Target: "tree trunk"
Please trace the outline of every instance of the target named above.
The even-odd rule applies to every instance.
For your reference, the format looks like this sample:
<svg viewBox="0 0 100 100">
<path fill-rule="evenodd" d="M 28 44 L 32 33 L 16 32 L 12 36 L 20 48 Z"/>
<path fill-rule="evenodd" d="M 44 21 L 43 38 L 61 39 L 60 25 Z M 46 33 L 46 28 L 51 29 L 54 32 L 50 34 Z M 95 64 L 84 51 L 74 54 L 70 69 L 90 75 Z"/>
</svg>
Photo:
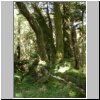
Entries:
<svg viewBox="0 0 100 100">
<path fill-rule="evenodd" d="M 50 29 L 51 33 L 53 33 L 52 21 L 51 20 L 49 12 L 48 3 L 47 6 L 47 15 L 48 21 L 48 25 Z"/>
<path fill-rule="evenodd" d="M 69 2 L 68 4 L 63 3 L 63 35 L 64 49 L 64 58 L 71 58 L 73 56 L 72 53 L 71 44 L 70 46 L 71 42 L 71 36 L 67 31 L 69 30 L 69 26 L 68 22 L 69 14 L 68 16 L 69 12 L 69 4 L 68 6 Z"/>
<path fill-rule="evenodd" d="M 32 4 L 33 8 L 34 8 L 35 12 L 36 19 L 40 26 L 43 32 L 44 39 L 45 43 L 45 47 L 47 52 L 48 58 L 50 64 L 54 64 L 55 62 L 55 48 L 54 43 L 53 36 L 52 32 L 48 26 L 47 27 L 46 21 L 40 10 L 36 5 L 37 4 Z"/>
<path fill-rule="evenodd" d="M 47 60 L 47 56 L 44 43 L 43 33 L 40 26 L 38 25 L 37 21 L 35 21 L 34 17 L 30 14 L 26 7 L 24 3 L 20 2 L 16 2 L 17 5 L 20 11 L 27 20 L 32 28 L 36 35 L 38 48 L 38 52 L 42 60 L 48 61 Z"/>
<path fill-rule="evenodd" d="M 56 54 L 57 60 L 55 61 L 59 62 L 63 59 L 64 55 L 63 46 L 63 37 L 62 26 L 61 28 L 62 23 L 61 14 L 60 7 L 59 3 L 56 3 L 55 1 L 54 6 L 54 19 L 55 27 L 56 41 Z"/>
<path fill-rule="evenodd" d="M 79 49 L 77 43 L 77 38 L 76 31 L 74 26 L 72 26 L 72 31 L 71 29 L 72 33 L 71 31 L 72 38 L 72 42 L 74 55 L 75 61 L 75 68 L 78 69 L 80 68 L 80 54 Z"/>
</svg>

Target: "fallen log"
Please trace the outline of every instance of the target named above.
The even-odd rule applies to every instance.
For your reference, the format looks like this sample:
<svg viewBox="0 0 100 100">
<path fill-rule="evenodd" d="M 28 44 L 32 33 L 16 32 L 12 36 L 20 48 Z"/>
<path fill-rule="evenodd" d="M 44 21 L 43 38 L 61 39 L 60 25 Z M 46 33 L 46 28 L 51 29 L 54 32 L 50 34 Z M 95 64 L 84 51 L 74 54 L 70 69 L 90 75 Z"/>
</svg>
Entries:
<svg viewBox="0 0 100 100">
<path fill-rule="evenodd" d="M 64 78 L 54 75 L 49 73 L 50 77 L 64 83 L 65 84 L 71 84 L 75 85 L 77 90 L 83 95 L 84 95 L 85 97 L 86 91 L 78 86 L 73 82 L 69 80 L 65 80 Z"/>
</svg>

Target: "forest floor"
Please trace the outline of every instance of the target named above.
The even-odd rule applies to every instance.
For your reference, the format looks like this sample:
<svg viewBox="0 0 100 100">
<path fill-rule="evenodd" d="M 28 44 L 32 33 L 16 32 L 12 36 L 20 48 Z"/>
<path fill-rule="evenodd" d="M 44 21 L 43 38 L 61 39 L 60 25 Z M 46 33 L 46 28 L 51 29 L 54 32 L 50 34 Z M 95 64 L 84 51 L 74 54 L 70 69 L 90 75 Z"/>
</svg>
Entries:
<svg viewBox="0 0 100 100">
<path fill-rule="evenodd" d="M 86 96 L 86 79 L 85 74 L 74 69 L 70 69 L 72 70 L 69 70 L 65 72 L 61 73 L 62 72 L 56 72 L 55 71 L 54 76 L 59 78 L 59 77 L 67 82 L 68 83 L 64 83 L 62 80 L 60 81 L 53 78 L 49 79 L 45 82 L 32 82 L 33 78 L 29 76 L 25 77 L 26 78 L 22 81 L 19 81 L 17 78 L 20 78 L 20 75 L 16 74 L 16 77 L 18 77 L 14 79 L 14 97 L 17 98 L 85 98 Z"/>
</svg>

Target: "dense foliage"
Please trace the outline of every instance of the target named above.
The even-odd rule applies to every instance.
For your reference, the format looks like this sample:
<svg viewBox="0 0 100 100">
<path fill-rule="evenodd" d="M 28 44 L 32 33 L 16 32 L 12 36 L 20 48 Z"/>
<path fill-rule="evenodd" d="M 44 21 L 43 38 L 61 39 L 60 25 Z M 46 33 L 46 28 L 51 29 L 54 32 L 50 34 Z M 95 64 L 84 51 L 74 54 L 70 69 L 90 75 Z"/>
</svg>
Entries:
<svg viewBox="0 0 100 100">
<path fill-rule="evenodd" d="M 81 98 L 86 97 L 86 2 L 14 2 L 14 96 L 24 98 L 22 97 L 35 98 L 47 98 L 62 98 L 60 97 L 69 98 Z"/>
</svg>

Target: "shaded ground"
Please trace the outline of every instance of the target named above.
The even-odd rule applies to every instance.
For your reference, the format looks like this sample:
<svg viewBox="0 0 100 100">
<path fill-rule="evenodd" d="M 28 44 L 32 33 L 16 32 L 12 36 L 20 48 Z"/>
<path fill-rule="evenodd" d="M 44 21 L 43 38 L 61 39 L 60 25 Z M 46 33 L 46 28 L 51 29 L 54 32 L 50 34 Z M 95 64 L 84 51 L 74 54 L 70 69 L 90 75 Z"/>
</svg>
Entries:
<svg viewBox="0 0 100 100">
<path fill-rule="evenodd" d="M 45 82 L 33 82 L 33 78 L 29 76 L 25 77 L 25 78 L 22 82 L 19 80 L 17 79 L 20 79 L 20 74 L 19 76 L 17 75 L 15 79 L 14 92 L 15 93 L 14 96 L 16 98 L 85 98 L 86 94 L 85 92 L 86 90 L 86 79 L 84 74 L 79 72 L 75 70 L 70 70 L 63 73 L 63 74 L 59 72 L 57 73 L 55 73 L 55 75 L 60 77 L 66 80 L 67 82 L 68 83 L 64 83 L 61 81 L 56 80 L 51 78 L 52 79 L 49 79 Z"/>
</svg>

